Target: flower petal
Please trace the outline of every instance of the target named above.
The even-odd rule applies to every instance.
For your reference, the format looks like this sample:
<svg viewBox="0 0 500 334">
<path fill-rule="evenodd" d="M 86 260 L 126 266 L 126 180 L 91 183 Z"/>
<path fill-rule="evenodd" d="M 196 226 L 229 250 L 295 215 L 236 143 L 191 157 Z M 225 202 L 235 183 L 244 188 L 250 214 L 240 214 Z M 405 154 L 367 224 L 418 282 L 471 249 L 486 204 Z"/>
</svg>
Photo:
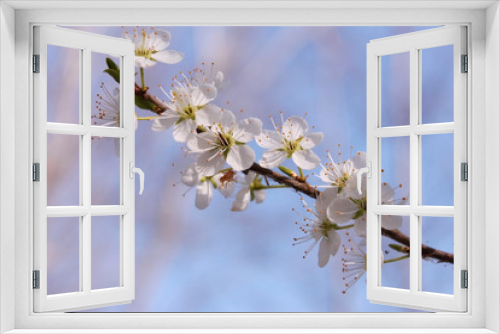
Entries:
<svg viewBox="0 0 500 334">
<path fill-rule="evenodd" d="M 254 191 L 255 201 L 257 203 L 261 203 L 265 200 L 266 196 L 266 191 L 263 189 L 259 190 Z"/>
<path fill-rule="evenodd" d="M 231 211 L 243 211 L 247 208 L 250 201 L 250 192 L 248 188 L 242 188 L 237 194 L 235 200 L 232 205 Z"/>
<path fill-rule="evenodd" d="M 178 142 L 186 142 L 189 138 L 194 136 L 196 133 L 196 129 L 197 127 L 196 122 L 190 119 L 185 119 L 176 124 L 175 123 L 173 134 L 174 139 Z"/>
<path fill-rule="evenodd" d="M 143 57 L 137 56 L 135 58 L 135 64 L 137 67 L 144 68 L 148 68 L 155 65 L 157 62 Z"/>
<path fill-rule="evenodd" d="M 386 229 L 392 230 L 400 228 L 402 225 L 402 217 L 400 216 L 389 215 L 386 215 L 382 216 L 381 226 Z"/>
<path fill-rule="evenodd" d="M 387 204 L 389 204 L 385 202 L 391 201 L 395 194 L 395 191 L 388 183 L 384 182 L 381 187 L 381 203 L 382 205 Z"/>
<path fill-rule="evenodd" d="M 328 208 L 327 213 L 328 218 L 333 221 L 337 223 L 345 223 L 352 219 L 358 210 L 358 206 L 351 201 L 352 200 L 341 198 L 336 198 Z"/>
<path fill-rule="evenodd" d="M 171 38 L 171 35 L 169 31 L 160 30 L 156 30 L 156 31 L 151 32 L 149 36 L 150 38 L 150 47 L 154 47 L 154 50 L 160 51 L 165 49 L 169 46 Z"/>
<path fill-rule="evenodd" d="M 311 149 L 316 146 L 322 141 L 324 136 L 322 132 L 315 132 L 317 133 L 312 133 L 308 134 L 301 140 L 300 144 L 303 149 Z"/>
<path fill-rule="evenodd" d="M 366 220 L 366 215 L 363 215 L 363 216 L 355 220 L 355 230 L 357 235 L 364 238 L 366 237 L 366 227 L 367 229 Z"/>
<path fill-rule="evenodd" d="M 366 153 L 364 152 L 357 152 L 353 158 L 352 159 L 353 165 L 355 169 L 359 169 L 365 167 L 366 167 Z"/>
<path fill-rule="evenodd" d="M 218 187 L 219 190 L 222 195 L 226 198 L 230 197 L 232 194 L 234 190 L 235 184 L 234 186 L 234 182 L 230 181 L 228 182 L 226 182 L 222 185 L 221 183 Z"/>
<path fill-rule="evenodd" d="M 300 138 L 304 136 L 308 129 L 308 125 L 305 119 L 301 117 L 296 116 L 292 116 L 285 121 L 282 129 L 282 133 L 287 139 L 291 139 L 295 140 Z"/>
<path fill-rule="evenodd" d="M 286 159 L 286 152 L 277 150 L 268 150 L 263 153 L 262 157 L 259 162 L 260 165 L 265 168 L 272 168 L 276 167 L 282 162 Z"/>
<path fill-rule="evenodd" d="M 338 233 L 331 229 L 328 233 L 328 237 L 323 237 L 321 241 L 319 246 L 318 257 L 318 264 L 321 268 L 325 267 L 331 257 L 336 255 L 340 245 L 340 237 Z"/>
<path fill-rule="evenodd" d="M 164 50 L 152 54 L 152 59 L 156 60 L 156 61 L 168 64 L 174 64 L 178 63 L 183 60 L 184 56 L 184 54 L 178 51 L 172 50 Z"/>
<path fill-rule="evenodd" d="M 192 164 L 182 173 L 181 178 L 181 182 L 186 185 L 186 186 L 191 187 L 195 186 L 198 182 L 199 179 L 198 174 L 196 170 L 196 164 Z"/>
<path fill-rule="evenodd" d="M 321 193 L 318 197 L 315 202 L 315 209 L 316 213 L 320 216 L 321 220 L 325 220 L 328 218 L 327 213 L 328 208 L 333 202 L 337 196 L 337 188 L 328 188 L 321 192 Z"/>
<path fill-rule="evenodd" d="M 214 146 L 216 143 L 216 139 L 213 133 L 211 132 L 205 132 L 198 134 L 194 135 L 191 139 L 187 141 L 187 145 L 190 150 L 194 152 L 202 152 L 216 148 Z"/>
<path fill-rule="evenodd" d="M 223 72 L 219 71 L 218 71 L 214 79 L 214 84 L 215 86 L 219 91 L 222 87 L 223 89 L 222 85 L 224 80 L 224 76 Z"/>
<path fill-rule="evenodd" d="M 197 161 L 196 168 L 198 173 L 202 176 L 213 176 L 223 168 L 225 164 L 225 160 L 222 154 L 218 154 L 216 150 L 208 150 L 199 155 Z"/>
<path fill-rule="evenodd" d="M 230 110 L 226 109 L 221 109 L 220 118 L 221 119 L 217 122 L 224 128 L 222 129 L 232 129 L 233 127 L 236 123 L 236 118 L 235 116 Z"/>
<path fill-rule="evenodd" d="M 166 130 L 175 124 L 175 122 L 180 118 L 173 116 L 175 115 L 165 115 L 167 116 L 162 116 L 159 118 L 155 119 L 153 123 L 151 128 L 153 131 L 157 131 L 157 132 Z"/>
<path fill-rule="evenodd" d="M 283 148 L 283 140 L 280 133 L 276 132 L 278 131 L 263 130 L 261 134 L 257 136 L 256 141 L 259 146 L 266 149 L 274 150 L 278 149 Z"/>
<path fill-rule="evenodd" d="M 200 86 L 201 93 L 202 92 L 205 96 L 205 97 L 211 101 L 215 99 L 217 97 L 218 91 L 215 85 L 207 83 L 202 83 Z"/>
<path fill-rule="evenodd" d="M 233 133 L 233 138 L 237 141 L 241 142 L 246 143 L 252 140 L 257 136 L 261 134 L 262 130 L 262 120 L 255 118 L 249 118 L 238 121 Z"/>
<path fill-rule="evenodd" d="M 239 171 L 248 169 L 254 163 L 255 159 L 255 153 L 251 147 L 247 145 L 233 145 L 230 149 L 226 159 L 228 164 L 235 170 Z"/>
<path fill-rule="evenodd" d="M 206 182 L 201 182 L 197 187 L 196 197 L 195 200 L 195 205 L 198 209 L 202 210 L 206 208 L 210 204 L 213 194 L 213 190 L 210 181 L 204 181 Z"/>
<path fill-rule="evenodd" d="M 217 106 L 212 104 L 209 104 L 197 111 L 196 116 L 196 120 L 198 125 L 203 126 L 207 126 L 215 124 L 219 122 L 221 115 L 220 117 L 221 112 L 221 108 Z"/>
<path fill-rule="evenodd" d="M 292 158 L 295 164 L 299 167 L 307 170 L 316 168 L 319 164 L 320 162 L 320 158 L 311 150 L 298 150 L 292 154 Z"/>
</svg>

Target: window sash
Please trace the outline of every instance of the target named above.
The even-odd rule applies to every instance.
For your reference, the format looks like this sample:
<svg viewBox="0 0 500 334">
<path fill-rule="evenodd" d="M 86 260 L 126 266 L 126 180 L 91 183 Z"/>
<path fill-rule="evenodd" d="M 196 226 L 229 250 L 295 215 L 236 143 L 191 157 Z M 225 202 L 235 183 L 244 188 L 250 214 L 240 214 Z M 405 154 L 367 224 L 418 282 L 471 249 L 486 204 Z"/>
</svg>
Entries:
<svg viewBox="0 0 500 334">
<path fill-rule="evenodd" d="M 134 161 L 134 145 L 135 127 L 133 95 L 123 93 L 133 91 L 134 79 L 134 48 L 130 41 L 81 32 L 69 29 L 40 26 L 35 28 L 34 45 L 34 53 L 40 55 L 40 72 L 33 75 L 34 87 L 34 161 L 40 163 L 40 182 L 34 183 L 34 270 L 40 270 L 40 288 L 33 290 L 35 312 L 66 311 L 85 309 L 126 302 L 134 299 L 134 214 L 135 195 L 134 190 L 134 180 L 129 177 L 129 163 Z M 80 50 L 80 124 L 47 123 L 47 45 L 55 45 Z M 47 294 L 47 217 L 79 217 L 79 235 L 80 253 L 79 266 L 80 288 L 78 292 L 51 295 Z M 80 173 L 79 206 L 47 206 L 47 134 L 79 135 L 79 163 Z M 120 100 L 122 125 L 118 128 L 91 126 L 91 56 L 92 52 L 116 55 L 120 57 Z M 120 215 L 120 286 L 115 288 L 91 290 L 91 218 L 98 215 Z M 93 136 L 121 138 L 120 180 L 121 186 L 120 205 L 112 206 L 101 206 L 91 205 L 91 140 Z"/>
<path fill-rule="evenodd" d="M 467 76 L 460 72 L 460 64 L 461 54 L 467 54 L 465 39 L 467 28 L 455 26 L 438 28 L 371 41 L 367 47 L 367 102 L 367 162 L 372 165 L 371 178 L 367 178 L 367 295 L 370 302 L 428 310 L 467 311 L 467 289 L 461 289 L 460 271 L 467 269 L 467 223 L 467 182 L 460 182 L 460 162 L 467 162 L 467 113 Z M 454 123 L 420 124 L 421 107 L 420 50 L 454 44 Z M 421 265 L 421 216 L 454 217 L 454 295 L 446 295 L 421 291 L 422 272 Z M 425 206 L 421 205 L 421 148 L 420 135 L 440 133 L 454 133 L 454 207 Z M 380 256 L 381 234 L 381 214 L 410 216 L 410 254 L 410 290 L 405 290 L 380 286 L 381 278 Z M 381 56 L 395 54 L 409 51 L 410 57 L 410 125 L 406 126 L 381 128 L 381 97 L 380 93 L 381 81 Z M 410 205 L 382 205 L 378 203 L 381 192 L 381 170 L 380 161 L 381 137 L 405 136 L 410 138 Z"/>
</svg>

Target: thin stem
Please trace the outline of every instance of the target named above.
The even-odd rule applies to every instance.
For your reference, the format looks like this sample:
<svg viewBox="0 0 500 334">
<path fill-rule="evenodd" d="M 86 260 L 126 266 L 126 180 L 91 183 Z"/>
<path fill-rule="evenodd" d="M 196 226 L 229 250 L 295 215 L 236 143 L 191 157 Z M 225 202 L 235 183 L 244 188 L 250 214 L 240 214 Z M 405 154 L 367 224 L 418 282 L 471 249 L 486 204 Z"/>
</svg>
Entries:
<svg viewBox="0 0 500 334">
<path fill-rule="evenodd" d="M 405 255 L 400 257 L 394 258 L 387 260 L 384 261 L 384 265 L 386 263 L 390 263 L 395 262 L 406 259 L 410 257 L 409 253 L 408 255 Z"/>
<path fill-rule="evenodd" d="M 269 186 L 257 186 L 252 189 L 256 190 L 273 189 L 285 188 L 289 188 L 289 186 L 285 185 L 271 185 Z"/>
<path fill-rule="evenodd" d="M 149 117 L 137 117 L 137 120 L 145 120 L 149 121 L 159 118 L 159 116 L 151 116 Z"/>
<path fill-rule="evenodd" d="M 145 81 L 144 74 L 144 70 L 141 66 L 140 71 L 141 81 L 142 89 L 145 90 L 146 90 Z"/>
<path fill-rule="evenodd" d="M 349 229 L 355 226 L 354 225 L 354 224 L 347 225 L 343 226 L 339 226 L 336 224 L 334 224 L 334 230 L 342 230 Z"/>
<path fill-rule="evenodd" d="M 299 175 L 302 180 L 304 179 L 304 176 L 302 168 L 298 167 Z"/>
</svg>

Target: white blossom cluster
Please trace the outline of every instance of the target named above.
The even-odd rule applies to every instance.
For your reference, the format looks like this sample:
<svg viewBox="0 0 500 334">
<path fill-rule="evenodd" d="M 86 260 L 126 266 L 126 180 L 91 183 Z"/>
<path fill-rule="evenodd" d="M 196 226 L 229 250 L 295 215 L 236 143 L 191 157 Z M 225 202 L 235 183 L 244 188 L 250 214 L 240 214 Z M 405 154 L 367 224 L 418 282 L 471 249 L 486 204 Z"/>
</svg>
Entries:
<svg viewBox="0 0 500 334">
<path fill-rule="evenodd" d="M 263 123 L 260 119 L 252 117 L 240 119 L 231 111 L 217 105 L 217 98 L 224 83 L 224 73 L 214 70 L 213 63 L 208 72 L 202 67 L 174 77 L 168 91 L 159 85 L 165 96 L 166 110 L 153 120 L 152 131 L 172 130 L 174 140 L 187 146 L 187 153 L 196 160 L 185 170 L 181 172 L 181 182 L 188 187 L 196 189 L 195 206 L 201 210 L 208 207 L 215 191 L 227 198 L 234 197 L 232 211 L 245 211 L 251 202 L 262 203 L 266 197 L 266 190 L 273 188 L 285 188 L 285 185 L 270 185 L 267 179 L 250 168 L 257 162 L 261 166 L 268 169 L 278 168 L 283 173 L 302 182 L 310 181 L 303 174 L 304 169 L 319 177 L 313 187 L 321 191 L 310 208 L 302 198 L 304 214 L 294 209 L 301 217 L 301 222 L 297 221 L 302 236 L 296 238 L 294 244 L 309 243 L 304 258 L 319 243 L 318 266 L 323 267 L 337 254 L 342 242 L 339 231 L 354 229 L 358 242 L 346 231 L 348 247 L 344 244 L 343 272 L 348 273 L 346 287 L 352 285 L 366 270 L 366 254 L 364 250 L 366 234 L 366 175 L 362 179 L 362 193 L 357 191 L 357 172 L 366 165 L 366 153 L 358 152 L 345 161 L 336 162 L 328 152 L 325 164 L 313 150 L 323 139 L 323 132 L 311 132 L 305 117 L 293 116 L 285 119 L 280 111 L 281 124 L 275 123 L 271 116 L 272 129 L 263 129 Z M 124 35 L 136 45 L 136 64 L 142 71 L 160 62 L 171 64 L 183 60 L 183 53 L 167 49 L 170 41 L 170 32 L 135 28 Z M 112 94 L 103 87 L 105 95 L 98 95 L 98 118 L 109 123 L 104 125 L 119 124 L 119 108 L 116 89 Z M 381 186 L 381 204 L 403 204 L 407 199 L 396 199 L 396 188 L 384 182 Z M 399 229 L 402 224 L 401 216 L 383 216 L 381 224 L 384 229 Z M 280 165 L 288 158 L 296 165 L 297 173 Z M 256 152 L 249 144 L 254 141 L 263 150 L 258 161 Z"/>
</svg>

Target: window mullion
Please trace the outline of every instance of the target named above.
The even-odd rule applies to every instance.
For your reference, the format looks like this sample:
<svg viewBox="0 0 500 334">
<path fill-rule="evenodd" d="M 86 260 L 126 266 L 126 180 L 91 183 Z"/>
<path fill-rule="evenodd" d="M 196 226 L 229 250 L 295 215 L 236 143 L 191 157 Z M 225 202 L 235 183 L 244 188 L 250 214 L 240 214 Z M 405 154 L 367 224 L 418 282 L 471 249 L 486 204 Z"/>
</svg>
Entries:
<svg viewBox="0 0 500 334">
<path fill-rule="evenodd" d="M 82 136 L 82 148 L 81 152 L 82 176 L 81 180 L 82 186 L 82 205 L 90 210 L 91 203 L 91 135 L 90 131 L 91 117 L 91 50 L 87 48 L 83 50 L 81 72 L 82 83 L 80 91 L 82 97 L 81 101 L 82 111 L 82 125 L 87 128 L 86 134 Z M 91 288 L 91 216 L 89 210 L 82 218 L 80 238 L 81 261 L 80 266 L 80 275 L 82 282 L 82 291 L 90 294 Z"/>
<path fill-rule="evenodd" d="M 420 153 L 419 136 L 415 133 L 415 129 L 419 123 L 419 102 L 420 98 L 419 94 L 420 88 L 419 71 L 419 54 L 417 49 L 413 48 L 410 51 L 410 128 L 412 129 L 410 133 L 410 224 L 410 280 L 410 290 L 413 294 L 418 291 L 421 273 L 419 262 L 420 249 L 419 217 L 415 215 L 414 209 L 418 206 L 419 186 L 421 174 L 420 162 Z"/>
</svg>

